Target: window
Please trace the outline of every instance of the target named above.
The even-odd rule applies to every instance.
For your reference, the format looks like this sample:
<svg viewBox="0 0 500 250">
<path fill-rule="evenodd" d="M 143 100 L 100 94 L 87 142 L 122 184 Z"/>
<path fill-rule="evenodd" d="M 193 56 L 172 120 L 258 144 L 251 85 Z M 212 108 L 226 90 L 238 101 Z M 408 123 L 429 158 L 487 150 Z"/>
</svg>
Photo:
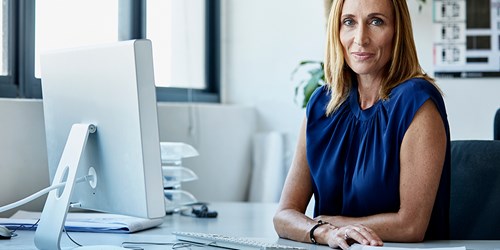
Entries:
<svg viewBox="0 0 500 250">
<path fill-rule="evenodd" d="M 205 34 L 204 30 L 205 14 L 205 5 L 203 0 L 186 0 L 180 1 L 148 0 L 147 4 L 146 37 L 152 41 L 153 49 L 155 72 L 156 86 L 204 89 L 206 85 L 204 77 L 205 73 L 204 65 L 205 59 Z M 177 39 L 170 39 L 173 37 Z"/>
<path fill-rule="evenodd" d="M 143 35 L 152 40 L 157 82 L 157 95 L 159 100 L 219 102 L 220 83 L 220 0 L 184 0 L 180 1 L 148 0 L 146 26 L 148 31 Z M 176 38 L 169 44 L 162 42 L 170 36 Z M 159 44 L 166 47 L 158 48 Z M 168 18 L 165 13 L 171 13 Z"/>
<path fill-rule="evenodd" d="M 93 0 L 78 1 L 56 0 L 45 0 L 36 2 L 35 11 L 36 20 L 35 25 L 35 77 L 40 79 L 40 65 L 39 60 L 41 52 L 48 50 L 82 46 L 93 44 L 118 41 L 118 0 L 111 1 Z M 65 10 L 63 11 L 53 11 L 55 10 Z"/>
<path fill-rule="evenodd" d="M 0 67 L 0 97 L 11 96 L 34 98 L 41 98 L 41 88 L 39 58 L 40 53 L 46 50 L 87 45 L 95 43 L 144 38 L 152 39 L 153 44 L 155 74 L 157 89 L 157 97 L 159 101 L 188 101 L 219 102 L 219 10 L 220 0 L 189 0 L 183 1 L 147 0 L 77 0 L 73 1 L 61 0 L 46 0 L 42 1 L 28 0 L 0 0 L 3 3 L 0 10 L 2 30 L 1 38 L 2 48 L 0 55 L 2 59 Z M 9 86 L 13 91 L 9 96 L 5 86 Z"/>
<path fill-rule="evenodd" d="M 8 54 L 8 42 L 9 38 L 8 27 L 9 23 L 8 19 L 9 15 L 8 10 L 8 2 L 5 0 L 3 0 L 0 5 L 0 20 L 1 24 L 0 43 L 1 43 L 0 48 L 0 74 L 1 76 L 5 76 L 9 75 Z"/>
</svg>

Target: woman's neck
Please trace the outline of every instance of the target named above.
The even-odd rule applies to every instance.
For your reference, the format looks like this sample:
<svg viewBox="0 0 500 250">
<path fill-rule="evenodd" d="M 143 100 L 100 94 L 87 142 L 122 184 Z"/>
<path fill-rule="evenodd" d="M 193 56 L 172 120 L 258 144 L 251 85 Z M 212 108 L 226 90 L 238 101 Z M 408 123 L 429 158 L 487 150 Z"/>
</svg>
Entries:
<svg viewBox="0 0 500 250">
<path fill-rule="evenodd" d="M 379 92 L 381 87 L 380 80 L 368 77 L 366 77 L 358 76 L 358 85 L 359 103 L 362 110 L 368 109 L 369 108 L 373 106 L 380 98 Z"/>
</svg>

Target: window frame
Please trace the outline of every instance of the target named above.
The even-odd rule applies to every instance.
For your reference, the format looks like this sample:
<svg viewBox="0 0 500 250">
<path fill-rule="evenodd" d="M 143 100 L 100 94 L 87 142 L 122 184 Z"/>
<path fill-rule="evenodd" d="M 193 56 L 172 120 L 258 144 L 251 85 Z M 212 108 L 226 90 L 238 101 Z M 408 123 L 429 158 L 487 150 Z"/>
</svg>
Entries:
<svg viewBox="0 0 500 250">
<path fill-rule="evenodd" d="M 35 7 L 36 5 L 35 0 L 25 0 L 23 1 L 19 1 L 19 20 L 18 29 L 19 35 L 15 38 L 19 38 L 18 44 L 19 44 L 17 52 L 19 61 L 15 64 L 19 66 L 18 74 L 19 88 L 19 97 L 26 98 L 42 98 L 42 92 L 40 79 L 35 78 L 35 17 Z"/>
<path fill-rule="evenodd" d="M 16 37 L 16 31 L 15 27 L 17 22 L 15 13 L 17 13 L 18 9 L 18 1 L 8 1 L 7 10 L 8 25 L 7 30 L 8 35 L 7 44 L 7 52 L 6 50 L 8 60 L 7 61 L 9 70 L 8 74 L 4 76 L 0 76 L 0 97 L 17 97 L 18 93 L 18 87 L 15 80 L 16 72 L 17 69 L 15 61 L 15 54 L 17 50 L 15 47 L 16 45 L 14 38 Z"/>
<path fill-rule="evenodd" d="M 10 80 L 0 79 L 0 96 L 8 96 L 3 93 L 10 93 L 9 97 L 14 97 L 17 91 L 17 97 L 30 98 L 42 98 L 41 80 L 34 77 L 34 70 L 35 18 L 35 0 L 25 0 L 19 1 L 11 0 L 8 5 L 13 7 L 13 11 L 8 13 L 17 13 L 17 15 L 9 15 L 9 17 L 17 17 L 16 22 L 9 31 L 9 40 L 11 40 L 9 46 L 9 51 L 13 51 L 14 56 L 9 61 L 11 64 L 11 69 L 17 69 L 17 71 L 12 71 L 13 76 Z M 205 48 L 206 53 L 205 66 L 206 72 L 205 77 L 206 85 L 206 89 L 196 89 L 165 87 L 156 87 L 156 91 L 157 101 L 164 102 L 220 102 L 220 0 L 205 0 L 206 4 L 206 14 L 205 27 L 206 31 Z M 119 26 L 118 28 L 119 40 L 141 39 L 146 37 L 146 0 L 119 0 Z M 14 94 L 8 91 L 4 91 L 4 80 L 8 82 L 7 86 L 14 89 Z M 12 47 L 17 43 L 18 47 Z M 15 90 L 19 87 L 19 91 Z"/>
</svg>

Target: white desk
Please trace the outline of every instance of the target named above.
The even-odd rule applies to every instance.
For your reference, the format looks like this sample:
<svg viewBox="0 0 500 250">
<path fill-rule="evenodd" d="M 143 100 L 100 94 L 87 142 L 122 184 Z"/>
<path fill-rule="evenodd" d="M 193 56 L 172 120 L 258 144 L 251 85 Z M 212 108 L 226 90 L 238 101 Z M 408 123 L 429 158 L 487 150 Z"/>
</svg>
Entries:
<svg viewBox="0 0 500 250">
<path fill-rule="evenodd" d="M 100 244 L 119 245 L 125 241 L 168 242 L 175 242 L 175 238 L 170 233 L 173 231 L 182 231 L 205 232 L 215 233 L 256 238 L 260 240 L 277 243 L 305 247 L 311 249 L 330 249 L 327 247 L 295 242 L 283 239 L 279 239 L 273 228 L 272 219 L 277 206 L 276 204 L 232 203 L 215 203 L 208 206 L 212 210 L 216 210 L 219 214 L 217 219 L 194 218 L 178 215 L 167 216 L 162 226 L 152 229 L 132 234 L 112 234 L 78 233 L 70 232 L 70 236 L 82 245 L 93 245 Z M 468 249 L 481 250 L 500 250 L 500 241 L 434 241 L 429 242 L 409 244 L 391 243 L 386 243 L 385 246 L 413 247 L 418 248 L 441 247 L 464 246 Z M 33 242 L 34 231 L 18 231 L 18 236 L 9 240 L 0 240 L 0 249 L 36 249 Z M 63 233 L 61 243 L 61 247 L 74 247 L 74 245 Z M 171 249 L 171 246 L 148 246 L 143 249 Z M 193 250 L 202 249 L 197 247 L 192 247 Z"/>
</svg>

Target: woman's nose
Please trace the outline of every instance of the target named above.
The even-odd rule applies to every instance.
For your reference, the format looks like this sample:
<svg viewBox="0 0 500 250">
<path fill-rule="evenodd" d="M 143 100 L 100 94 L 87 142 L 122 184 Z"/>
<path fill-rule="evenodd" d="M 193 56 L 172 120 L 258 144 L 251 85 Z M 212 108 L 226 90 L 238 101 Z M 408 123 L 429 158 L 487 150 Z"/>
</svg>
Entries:
<svg viewBox="0 0 500 250">
<path fill-rule="evenodd" d="M 367 28 L 363 25 L 359 25 L 354 38 L 354 43 L 359 46 L 364 46 L 368 44 L 369 42 L 369 37 L 367 33 Z"/>
</svg>

